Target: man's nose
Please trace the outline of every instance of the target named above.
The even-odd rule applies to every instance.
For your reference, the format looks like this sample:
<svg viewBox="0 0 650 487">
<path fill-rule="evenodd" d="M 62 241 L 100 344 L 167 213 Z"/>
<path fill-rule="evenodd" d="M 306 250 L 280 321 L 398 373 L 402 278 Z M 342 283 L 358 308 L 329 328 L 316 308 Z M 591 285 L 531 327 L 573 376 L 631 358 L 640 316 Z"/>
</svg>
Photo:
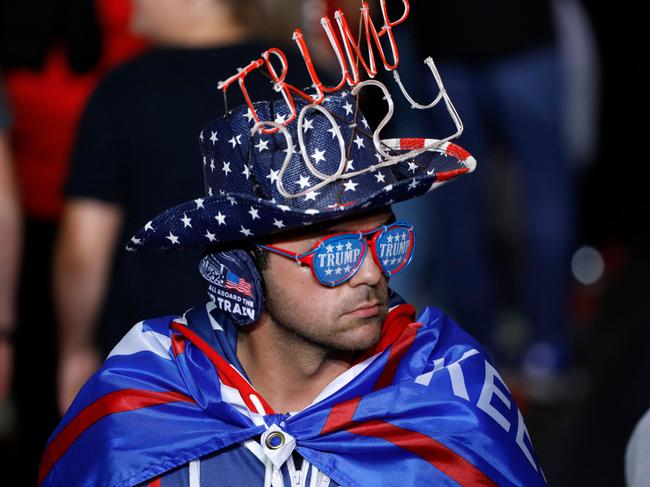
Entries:
<svg viewBox="0 0 650 487">
<path fill-rule="evenodd" d="M 348 282 L 353 287 L 363 284 L 374 286 L 378 284 L 382 278 L 383 274 L 381 268 L 377 265 L 370 249 L 368 249 L 360 268 L 352 277 Z"/>
</svg>

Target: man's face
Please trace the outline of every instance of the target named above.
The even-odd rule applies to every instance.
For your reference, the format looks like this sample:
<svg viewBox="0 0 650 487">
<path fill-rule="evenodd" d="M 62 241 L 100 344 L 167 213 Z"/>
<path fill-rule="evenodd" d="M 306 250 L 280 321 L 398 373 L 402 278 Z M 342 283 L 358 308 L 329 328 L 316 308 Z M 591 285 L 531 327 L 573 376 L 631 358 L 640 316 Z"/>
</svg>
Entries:
<svg viewBox="0 0 650 487">
<path fill-rule="evenodd" d="M 292 260 L 272 253 L 268 254 L 268 267 L 262 272 L 265 281 L 267 310 L 276 325 L 303 339 L 327 349 L 346 352 L 361 351 L 371 347 L 378 342 L 382 325 L 387 313 L 388 282 L 386 277 L 374 261 L 369 251 L 357 273 L 345 283 L 332 288 L 324 286 L 315 280 L 309 267 L 301 265 Z M 338 221 L 309 232 L 273 240 L 272 245 L 298 253 L 304 253 L 311 249 L 315 243 L 325 235 L 344 232 L 355 232 L 377 228 L 393 219 L 391 210 L 385 209 Z"/>
</svg>

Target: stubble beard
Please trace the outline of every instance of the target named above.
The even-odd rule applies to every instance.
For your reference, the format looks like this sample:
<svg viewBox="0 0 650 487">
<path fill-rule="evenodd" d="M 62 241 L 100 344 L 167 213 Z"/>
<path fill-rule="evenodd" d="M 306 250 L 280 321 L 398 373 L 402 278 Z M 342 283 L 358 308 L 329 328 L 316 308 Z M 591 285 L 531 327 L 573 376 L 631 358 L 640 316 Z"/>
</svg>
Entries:
<svg viewBox="0 0 650 487">
<path fill-rule="evenodd" d="M 318 316 L 316 311 L 310 311 L 304 303 L 299 303 L 295 298 L 286 295 L 278 288 L 266 293 L 266 311 L 274 324 L 278 338 L 286 349 L 297 348 L 305 351 L 311 347 L 315 353 L 324 353 L 331 355 L 360 352 L 370 348 L 377 344 L 380 338 L 382 326 L 387 314 L 387 295 L 378 289 L 368 287 L 364 296 L 342 302 L 327 316 Z M 378 300 L 382 305 L 378 314 L 371 317 L 356 317 L 344 314 L 361 302 Z"/>
</svg>

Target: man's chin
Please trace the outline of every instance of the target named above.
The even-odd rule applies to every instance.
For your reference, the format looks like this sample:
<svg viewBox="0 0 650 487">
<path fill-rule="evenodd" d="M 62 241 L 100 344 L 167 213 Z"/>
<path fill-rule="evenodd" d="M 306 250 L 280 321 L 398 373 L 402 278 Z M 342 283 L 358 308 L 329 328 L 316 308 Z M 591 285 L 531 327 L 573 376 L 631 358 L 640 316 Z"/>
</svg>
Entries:
<svg viewBox="0 0 650 487">
<path fill-rule="evenodd" d="M 371 318 L 355 318 L 346 327 L 346 331 L 340 334 L 339 346 L 342 351 L 353 352 L 358 352 L 363 351 L 375 346 L 380 340 L 382 325 L 385 318 L 385 313 Z"/>
</svg>

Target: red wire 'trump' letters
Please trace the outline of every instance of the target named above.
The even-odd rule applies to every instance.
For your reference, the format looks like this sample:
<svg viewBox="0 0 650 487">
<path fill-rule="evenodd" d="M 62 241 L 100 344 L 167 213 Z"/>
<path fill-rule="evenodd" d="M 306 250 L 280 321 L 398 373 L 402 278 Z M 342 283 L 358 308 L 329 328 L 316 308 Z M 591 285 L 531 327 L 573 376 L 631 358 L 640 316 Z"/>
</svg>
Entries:
<svg viewBox="0 0 650 487">
<path fill-rule="evenodd" d="M 247 104 L 256 122 L 260 120 L 245 85 L 245 78 L 252 72 L 265 66 L 268 73 L 274 84 L 274 89 L 282 94 L 291 114 L 288 119 L 278 122 L 284 125 L 291 123 L 297 116 L 293 95 L 297 95 L 312 103 L 321 104 L 325 97 L 325 93 L 330 93 L 340 90 L 346 83 L 353 88 L 361 82 L 359 63 L 371 79 L 377 74 L 377 66 L 374 49 L 376 49 L 386 70 L 391 71 L 396 69 L 399 63 L 399 54 L 392 29 L 406 20 L 410 12 L 409 0 L 402 0 L 404 11 L 398 20 L 389 20 L 386 0 L 379 0 L 384 24 L 378 32 L 370 15 L 370 10 L 366 1 L 361 2 L 361 21 L 367 48 L 367 60 L 362 54 L 360 47 L 355 40 L 347 23 L 344 13 L 340 9 L 335 12 L 335 18 L 338 29 L 338 37 L 334 30 L 331 20 L 325 15 L 321 20 L 321 24 L 337 59 L 342 74 L 340 82 L 336 86 L 328 87 L 323 84 L 316 72 L 311 55 L 300 29 L 295 30 L 293 36 L 303 59 L 316 92 L 314 97 L 286 82 L 289 67 L 285 53 L 280 48 L 272 48 L 262 53 L 260 58 L 253 60 L 245 68 L 240 68 L 236 74 L 218 84 L 218 88 L 226 91 L 234 82 L 238 83 Z M 382 37 L 386 37 L 391 48 L 392 62 L 387 61 L 381 41 Z M 272 56 L 276 57 L 281 66 L 279 72 L 271 61 Z M 278 128 L 268 129 L 259 129 L 266 133 L 276 132 Z"/>
</svg>

